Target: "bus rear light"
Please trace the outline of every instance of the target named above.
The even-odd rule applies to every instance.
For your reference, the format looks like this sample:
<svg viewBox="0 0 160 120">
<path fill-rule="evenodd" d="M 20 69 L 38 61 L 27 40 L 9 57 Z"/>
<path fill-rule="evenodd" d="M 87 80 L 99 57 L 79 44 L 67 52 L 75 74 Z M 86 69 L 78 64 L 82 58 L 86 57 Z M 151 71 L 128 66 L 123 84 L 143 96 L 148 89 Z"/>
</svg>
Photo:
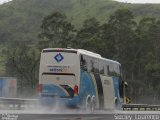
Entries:
<svg viewBox="0 0 160 120">
<path fill-rule="evenodd" d="M 39 84 L 38 87 L 38 92 L 41 93 L 42 93 L 42 84 Z"/>
<path fill-rule="evenodd" d="M 78 86 L 76 84 L 74 87 L 74 95 L 78 95 Z"/>
<path fill-rule="evenodd" d="M 57 48 L 56 51 L 58 52 L 62 52 L 63 50 L 63 48 Z"/>
</svg>

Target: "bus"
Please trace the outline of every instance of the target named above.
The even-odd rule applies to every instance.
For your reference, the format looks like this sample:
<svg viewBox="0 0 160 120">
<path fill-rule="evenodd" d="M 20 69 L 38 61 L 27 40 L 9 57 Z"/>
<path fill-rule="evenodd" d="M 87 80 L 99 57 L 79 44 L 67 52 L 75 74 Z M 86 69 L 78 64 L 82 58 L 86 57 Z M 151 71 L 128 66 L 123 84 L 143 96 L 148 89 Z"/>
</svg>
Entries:
<svg viewBox="0 0 160 120">
<path fill-rule="evenodd" d="M 39 80 L 39 86 L 38 86 L 41 104 L 51 106 L 58 102 L 68 107 L 80 108 L 92 111 L 96 109 L 114 109 L 115 107 L 119 107 L 123 104 L 124 100 L 124 85 L 123 85 L 121 65 L 119 62 L 104 58 L 100 55 L 86 50 L 81 49 L 63 48 L 48 48 L 42 50 L 41 55 L 40 61 Z"/>
</svg>

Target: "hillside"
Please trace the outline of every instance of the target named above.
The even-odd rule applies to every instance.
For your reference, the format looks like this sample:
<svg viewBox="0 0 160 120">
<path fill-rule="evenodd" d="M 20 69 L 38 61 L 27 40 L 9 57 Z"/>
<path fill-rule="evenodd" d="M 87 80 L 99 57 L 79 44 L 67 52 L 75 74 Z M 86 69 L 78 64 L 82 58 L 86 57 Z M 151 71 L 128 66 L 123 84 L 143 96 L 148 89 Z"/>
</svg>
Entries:
<svg viewBox="0 0 160 120">
<path fill-rule="evenodd" d="M 95 17 L 97 19 L 102 23 L 104 23 L 112 13 L 116 10 L 120 8 L 127 8 L 132 11 L 135 16 L 137 20 L 145 16 L 156 17 L 160 17 L 160 5 L 156 4 L 135 4 L 121 3 L 110 0 L 14 0 L 12 1 L 4 4 L 0 6 L 0 42 L 2 47 L 0 49 L 0 56 L 1 54 L 0 63 L 0 73 L 4 73 L 4 68 L 5 60 L 2 54 L 4 52 L 2 52 L 5 47 L 4 43 L 8 45 L 8 44 L 12 45 L 12 42 L 17 41 L 29 41 L 30 44 L 35 44 L 38 40 L 39 42 L 39 38 L 37 37 L 41 30 L 40 31 L 40 26 L 42 21 L 44 17 L 54 12 L 59 11 L 66 14 L 68 18 L 68 20 L 74 24 L 77 28 L 80 28 L 84 20 L 91 17 Z"/>
<path fill-rule="evenodd" d="M 37 34 L 39 33 L 40 29 L 40 25 L 43 18 L 45 16 L 55 11 L 59 11 L 63 12 L 67 14 L 69 20 L 73 22 L 77 27 L 82 24 L 85 19 L 91 17 L 96 17 L 99 21 L 104 22 L 106 21 L 110 14 L 111 14 L 116 10 L 119 8 L 124 8 L 122 7 L 128 8 L 133 12 L 136 17 L 146 16 L 159 17 L 160 17 L 160 5 L 156 5 L 148 4 L 144 5 L 140 4 L 129 4 L 119 3 L 114 1 L 108 0 L 60 0 L 62 1 L 56 0 L 24 0 L 14 0 L 11 2 L 7 3 L 0 6 L 0 18 L 1 16 L 0 25 L 0 37 L 1 37 L 0 41 L 15 40 L 29 40 L 33 42 L 33 41 L 37 40 Z"/>
<path fill-rule="evenodd" d="M 9 41 L 18 40 L 29 41 L 27 40 L 34 42 L 38 40 L 37 35 L 40 31 L 40 27 L 43 17 L 53 12 L 58 11 L 64 12 L 68 17 L 69 20 L 74 23 L 75 26 L 79 28 L 85 19 L 92 17 L 96 17 L 97 19 L 103 23 L 108 20 L 107 19 L 113 12 L 119 8 L 128 8 L 133 12 L 135 16 L 139 18 L 143 16 L 160 17 L 160 5 L 146 4 L 147 5 L 137 4 L 129 4 L 121 3 L 110 0 L 57 0 L 25 0 L 14 0 L 11 2 L 7 3 L 0 6 L 0 19 L 1 17 L 0 24 L 0 41 Z"/>
</svg>

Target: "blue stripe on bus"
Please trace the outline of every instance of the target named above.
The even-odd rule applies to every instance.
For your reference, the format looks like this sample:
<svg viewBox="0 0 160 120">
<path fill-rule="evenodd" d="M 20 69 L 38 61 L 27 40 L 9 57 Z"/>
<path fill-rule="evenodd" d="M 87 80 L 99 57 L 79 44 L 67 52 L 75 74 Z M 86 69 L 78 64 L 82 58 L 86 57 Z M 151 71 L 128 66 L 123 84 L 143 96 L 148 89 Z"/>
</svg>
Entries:
<svg viewBox="0 0 160 120">
<path fill-rule="evenodd" d="M 90 95 L 92 98 L 93 95 L 96 96 L 96 92 L 95 88 L 91 74 L 91 73 L 86 72 L 82 70 L 81 71 L 80 80 L 80 84 L 79 95 L 81 103 L 82 105 L 85 101 L 87 96 Z"/>
<path fill-rule="evenodd" d="M 117 98 L 118 102 L 118 104 L 121 104 L 123 101 L 121 97 L 120 98 L 119 89 L 119 77 L 112 77 L 114 84 L 115 97 Z"/>
<path fill-rule="evenodd" d="M 49 95 L 50 93 L 50 95 L 61 96 L 67 96 L 64 90 L 62 89 L 64 88 L 60 88 L 60 87 L 53 84 L 43 84 L 42 87 L 42 91 L 43 95 L 44 93 Z"/>
<path fill-rule="evenodd" d="M 64 87 L 62 84 L 62 86 L 50 84 L 43 84 L 42 90 L 43 88 L 43 90 L 40 96 L 39 97 L 41 105 L 47 106 L 49 107 L 53 107 L 51 106 L 57 104 L 55 103 L 60 103 L 62 105 L 75 108 L 78 107 L 80 102 L 79 101 L 79 96 L 72 96 L 72 97 L 67 95 L 66 92 L 72 91 L 70 87 L 68 91 L 67 90 L 68 88 L 63 88 Z"/>
</svg>

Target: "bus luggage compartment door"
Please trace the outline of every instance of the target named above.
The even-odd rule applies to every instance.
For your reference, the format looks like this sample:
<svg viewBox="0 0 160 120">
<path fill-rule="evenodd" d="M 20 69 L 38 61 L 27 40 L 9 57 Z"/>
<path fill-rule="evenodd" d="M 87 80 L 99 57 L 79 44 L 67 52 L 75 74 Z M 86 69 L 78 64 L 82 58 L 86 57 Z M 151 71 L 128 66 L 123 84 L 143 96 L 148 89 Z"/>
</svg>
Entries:
<svg viewBox="0 0 160 120">
<path fill-rule="evenodd" d="M 104 108 L 107 109 L 113 109 L 114 107 L 114 98 L 115 100 L 114 86 L 113 81 L 111 77 L 101 76 L 103 86 L 104 100 Z"/>
</svg>

